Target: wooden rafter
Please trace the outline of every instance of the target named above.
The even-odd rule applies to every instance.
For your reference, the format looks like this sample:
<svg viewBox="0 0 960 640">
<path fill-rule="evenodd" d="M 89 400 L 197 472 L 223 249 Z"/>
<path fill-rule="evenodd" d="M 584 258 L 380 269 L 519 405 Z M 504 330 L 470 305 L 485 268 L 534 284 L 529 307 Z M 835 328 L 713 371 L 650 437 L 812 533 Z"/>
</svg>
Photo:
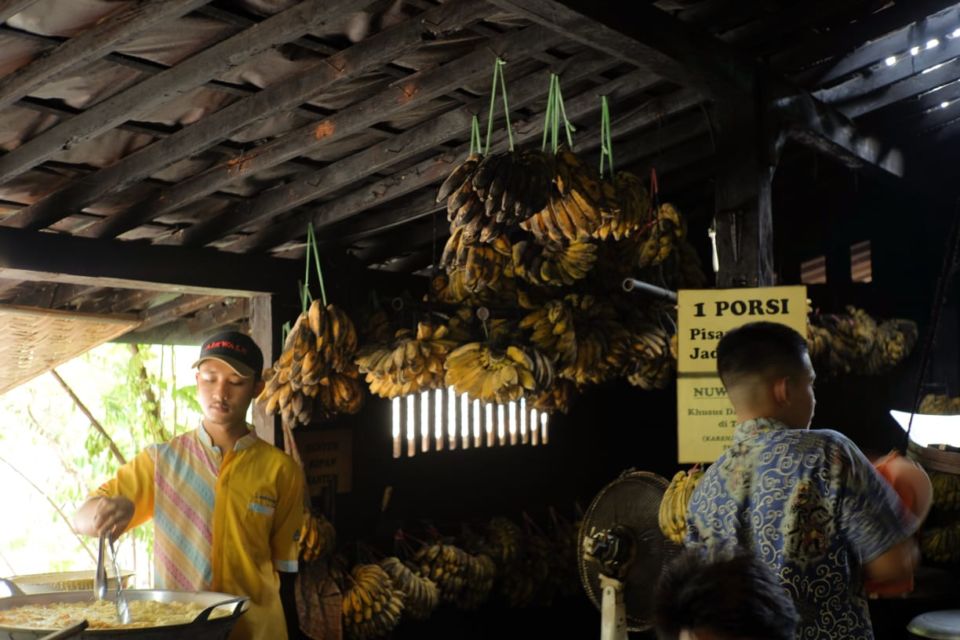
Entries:
<svg viewBox="0 0 960 640">
<path fill-rule="evenodd" d="M 141 33 L 153 25 L 180 17 L 201 6 L 210 0 L 169 0 L 165 2 L 137 2 L 99 22 L 82 33 L 66 41 L 54 50 L 26 65 L 0 80 L 0 109 L 7 107 L 36 89 L 52 77 L 67 70 L 101 58 L 117 46 Z M 0 181 L 4 180 L 2 168 L 0 170 Z"/>
<path fill-rule="evenodd" d="M 955 84 L 960 75 L 960 59 L 956 59 L 946 62 L 927 73 L 919 73 L 885 86 L 873 92 L 847 100 L 837 106 L 847 117 L 856 118 L 877 111 L 895 103 L 936 90 L 947 85 Z"/>
<path fill-rule="evenodd" d="M 32 232 L 0 226 L 0 278 L 16 280 L 103 286 L 182 293 L 248 296 L 258 292 L 272 292 L 298 278 L 300 264 L 271 258 L 244 256 L 207 249 L 203 250 L 129 242 L 96 240 L 42 232 Z"/>
<path fill-rule="evenodd" d="M 471 115 L 479 109 L 481 103 L 477 102 L 470 106 L 458 108 L 394 138 L 374 145 L 353 157 L 357 160 L 351 170 L 344 169 L 341 161 L 302 177 L 284 186 L 284 193 L 292 194 L 298 188 L 313 192 L 319 197 L 364 176 L 377 172 L 391 164 L 445 142 L 468 129 Z M 404 87 L 416 85 L 417 90 L 413 99 L 407 99 L 405 92 L 396 107 L 387 106 L 397 102 L 398 87 L 390 87 L 353 107 L 342 117 L 338 115 L 283 136 L 264 146 L 269 147 L 295 147 L 298 153 L 305 153 L 316 147 L 357 131 L 372 122 L 388 118 L 468 79 L 468 65 L 458 65 L 456 69 L 440 68 L 414 76 L 405 82 Z M 219 167 L 214 167 L 167 190 L 151 202 L 142 203 L 116 219 L 106 221 L 91 233 L 113 236 L 165 212 L 186 204 L 236 178 Z M 214 218 L 198 229 L 190 231 L 184 239 L 185 243 L 200 243 L 200 238 L 213 229 L 222 228 L 224 219 L 229 220 L 228 229 L 237 228 L 261 216 L 257 211 L 270 207 L 269 200 L 278 190 L 268 190 L 241 212 L 232 210 Z M 294 152 L 286 152 L 280 157 L 270 155 L 270 149 L 258 150 L 249 155 L 249 167 L 244 160 L 239 161 L 245 172 L 254 173 L 272 165 Z M 588 57 L 577 57 L 593 73 L 607 68 L 610 64 L 592 60 Z M 329 136 L 318 139 L 316 132 L 322 128 L 333 131 Z"/>
<path fill-rule="evenodd" d="M 560 41 L 560 37 L 541 27 L 532 26 L 517 32 L 512 32 L 491 41 L 489 45 L 432 70 L 418 74 L 322 121 L 296 141 L 295 146 L 307 150 L 358 131 L 376 122 L 391 118 L 404 111 L 443 95 L 455 87 L 488 74 L 498 56 L 506 60 L 521 60 L 532 51 L 552 46 Z M 191 246 L 202 245 L 256 221 L 273 216 L 314 200 L 333 191 L 332 185 L 343 170 L 342 161 L 265 191 L 247 205 L 229 209 L 210 219 L 186 230 L 183 237 L 183 244 Z M 402 148 L 401 137 L 409 145 L 417 140 L 407 133 L 378 147 L 383 148 Z M 465 124 L 446 131 L 451 137 L 469 129 L 468 119 Z M 352 176 L 359 166 L 346 171 Z M 320 130 L 330 134 L 319 135 Z"/>
<path fill-rule="evenodd" d="M 688 86 L 708 93 L 726 103 L 756 99 L 760 91 L 768 91 L 782 98 L 775 103 L 778 118 L 796 139 L 837 157 L 849 164 L 857 163 L 895 172 L 902 171 L 902 163 L 891 161 L 893 155 L 881 142 L 861 134 L 853 123 L 831 108 L 762 67 L 751 58 L 706 35 L 692 31 L 676 19 L 651 6 L 635 5 L 631 7 L 631 20 L 623 20 L 616 5 L 579 0 L 489 0 L 495 5 L 515 11 L 522 16 L 548 24 L 557 17 L 558 10 L 565 17 L 570 12 L 580 16 L 578 24 L 598 22 L 617 32 L 620 39 L 633 40 L 657 51 L 685 69 Z M 617 56 L 638 66 L 647 64 L 647 56 L 631 61 L 631 50 L 623 46 Z M 569 28 L 564 24 L 555 27 L 565 33 Z"/>
<path fill-rule="evenodd" d="M 868 16 L 859 18 L 840 29 L 825 30 L 806 38 L 798 45 L 771 55 L 768 62 L 774 68 L 790 75 L 797 81 L 805 85 L 809 83 L 816 84 L 818 78 L 833 66 L 838 58 L 855 49 L 862 43 L 876 41 L 915 22 L 918 14 L 929 16 L 954 5 L 956 0 L 912 0 L 907 2 L 895 2 Z"/>
<path fill-rule="evenodd" d="M 228 325 L 237 325 L 247 320 L 250 315 L 250 299 L 242 298 L 223 298 L 208 306 L 197 311 L 186 317 L 173 318 L 164 323 L 145 330 L 141 329 L 127 333 L 114 341 L 120 342 L 128 342 L 144 344 L 199 344 L 215 330 Z"/>
<path fill-rule="evenodd" d="M 363 6 L 368 0 L 353 2 L 349 0 L 306 0 L 297 5 L 194 55 L 190 59 L 145 80 L 115 95 L 48 130 L 0 158 L 0 182 L 5 182 L 50 158 L 62 149 L 91 138 L 127 120 L 134 120 L 157 106 L 170 101 L 202 84 L 243 61 L 316 28 L 329 18 L 340 13 L 348 6 Z M 148 6 L 163 7 L 170 5 L 201 5 L 203 1 L 144 3 Z M 71 45 L 83 35 L 69 40 L 55 51 Z M 14 100 L 23 96 L 16 93 Z"/>
<path fill-rule="evenodd" d="M 309 221 L 318 227 L 330 225 L 365 210 L 385 203 L 440 181 L 446 177 L 456 161 L 466 156 L 470 145 L 461 145 L 454 150 L 437 155 L 384 179 L 339 197 L 336 201 L 293 216 L 281 223 L 271 226 L 229 245 L 230 250 L 249 251 L 265 250 L 302 235 Z M 608 95 L 612 101 L 648 90 L 659 82 L 640 71 L 634 71 L 568 100 L 566 107 L 568 117 L 575 121 L 591 114 L 596 114 L 600 106 L 599 95 Z M 513 122 L 517 144 L 528 143 L 542 134 L 543 112 L 538 112 L 526 120 Z M 501 132 L 490 149 L 500 151 L 507 147 L 506 135 Z"/>
<path fill-rule="evenodd" d="M 411 20 L 367 39 L 322 62 L 303 73 L 276 83 L 249 97 L 233 103 L 209 115 L 199 122 L 133 153 L 116 163 L 99 171 L 81 184 L 71 184 L 51 194 L 5 221 L 6 225 L 29 229 L 41 229 L 74 211 L 79 210 L 106 194 L 119 190 L 183 158 L 207 148 L 256 120 L 270 114 L 289 109 L 323 93 L 329 87 L 356 77 L 420 43 L 425 33 L 438 33 L 484 17 L 484 5 L 470 0 L 454 0 L 424 14 L 417 20 Z M 233 162 L 221 167 L 223 171 L 243 175 L 243 165 Z"/>
<path fill-rule="evenodd" d="M 960 8 L 955 5 L 913 22 L 893 32 L 862 45 L 850 53 L 830 65 L 817 79 L 817 85 L 826 86 L 839 79 L 865 69 L 892 55 L 903 57 L 911 47 L 916 46 L 923 50 L 927 42 L 933 38 L 939 39 L 942 46 L 948 44 L 948 34 L 952 33 L 960 23 Z M 904 64 L 900 68 L 921 65 L 914 71 L 918 72 L 924 67 L 936 63 L 931 60 L 932 56 L 925 55 L 916 60 L 917 65 Z M 909 56 L 904 62 L 910 62 Z"/>
</svg>

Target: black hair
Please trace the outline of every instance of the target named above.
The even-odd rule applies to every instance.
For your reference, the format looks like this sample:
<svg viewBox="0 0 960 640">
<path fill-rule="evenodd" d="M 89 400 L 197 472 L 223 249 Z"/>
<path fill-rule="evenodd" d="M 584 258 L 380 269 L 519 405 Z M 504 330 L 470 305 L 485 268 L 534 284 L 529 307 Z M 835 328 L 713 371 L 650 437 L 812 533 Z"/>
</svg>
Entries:
<svg viewBox="0 0 960 640">
<path fill-rule="evenodd" d="M 683 629 L 709 631 L 726 640 L 793 640 L 798 620 L 793 602 L 780 582 L 768 567 L 753 554 L 743 553 L 726 560 L 708 562 L 695 552 L 687 552 L 666 567 L 658 585 L 655 608 L 655 626 L 659 640 L 676 640 Z"/>
<path fill-rule="evenodd" d="M 726 387 L 735 382 L 741 376 L 750 374 L 769 375 L 788 375 L 802 371 L 804 364 L 804 356 L 807 352 L 807 344 L 805 338 L 792 328 L 778 323 L 762 321 L 748 323 L 729 331 L 720 340 L 717 347 L 717 372 Z"/>
</svg>

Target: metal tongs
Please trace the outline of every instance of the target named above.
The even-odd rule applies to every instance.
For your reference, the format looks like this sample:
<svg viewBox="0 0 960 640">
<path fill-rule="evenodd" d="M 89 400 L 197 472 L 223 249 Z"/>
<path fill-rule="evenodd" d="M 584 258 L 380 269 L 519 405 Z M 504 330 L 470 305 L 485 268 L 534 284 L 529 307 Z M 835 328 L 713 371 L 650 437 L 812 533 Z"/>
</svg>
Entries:
<svg viewBox="0 0 960 640">
<path fill-rule="evenodd" d="M 123 592 L 121 575 L 119 569 L 113 540 L 108 541 L 105 535 L 100 535 L 99 540 L 97 566 L 94 581 L 94 596 L 96 600 L 102 600 L 106 598 L 108 585 L 105 563 L 105 547 L 109 546 L 112 563 L 116 581 L 116 603 L 119 622 L 123 624 L 129 624 L 132 619 L 128 603 Z"/>
</svg>

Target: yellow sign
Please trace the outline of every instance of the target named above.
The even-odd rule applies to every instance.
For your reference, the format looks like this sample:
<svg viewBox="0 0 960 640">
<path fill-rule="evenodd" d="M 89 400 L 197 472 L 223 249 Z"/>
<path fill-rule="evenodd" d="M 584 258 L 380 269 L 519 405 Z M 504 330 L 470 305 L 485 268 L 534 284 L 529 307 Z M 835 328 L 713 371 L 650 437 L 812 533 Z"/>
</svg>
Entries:
<svg viewBox="0 0 960 640">
<path fill-rule="evenodd" d="M 736 419 L 716 370 L 716 346 L 724 333 L 745 323 L 762 320 L 782 323 L 805 335 L 807 319 L 806 287 L 801 286 L 708 290 L 679 290 L 678 298 L 678 461 L 682 463 L 713 462 L 731 442 Z"/>
</svg>

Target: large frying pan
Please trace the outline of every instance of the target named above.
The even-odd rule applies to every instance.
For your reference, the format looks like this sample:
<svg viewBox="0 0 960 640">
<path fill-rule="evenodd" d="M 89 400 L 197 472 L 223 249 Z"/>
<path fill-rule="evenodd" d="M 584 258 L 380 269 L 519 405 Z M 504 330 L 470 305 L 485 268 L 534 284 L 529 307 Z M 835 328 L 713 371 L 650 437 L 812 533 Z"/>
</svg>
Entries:
<svg viewBox="0 0 960 640">
<path fill-rule="evenodd" d="M 186 592 L 159 590 L 124 590 L 127 601 L 144 600 L 164 602 L 184 602 L 197 604 L 205 608 L 193 621 L 187 624 L 129 629 L 111 629 L 85 630 L 77 637 L 101 640 L 168 640 L 173 637 L 179 640 L 221 640 L 226 639 L 238 618 L 249 608 L 248 598 L 215 592 Z M 25 605 L 63 603 L 94 602 L 94 596 L 91 590 L 84 590 L 13 596 L 0 598 L 0 611 Z M 39 640 L 59 629 L 35 629 L 0 625 L 0 640 Z M 229 611 L 229 615 L 210 618 L 216 609 Z M 110 593 L 107 599 L 112 599 L 116 596 Z M 9 589 L 12 584 L 4 580 Z M 18 593 L 14 585 L 11 590 Z"/>
</svg>

